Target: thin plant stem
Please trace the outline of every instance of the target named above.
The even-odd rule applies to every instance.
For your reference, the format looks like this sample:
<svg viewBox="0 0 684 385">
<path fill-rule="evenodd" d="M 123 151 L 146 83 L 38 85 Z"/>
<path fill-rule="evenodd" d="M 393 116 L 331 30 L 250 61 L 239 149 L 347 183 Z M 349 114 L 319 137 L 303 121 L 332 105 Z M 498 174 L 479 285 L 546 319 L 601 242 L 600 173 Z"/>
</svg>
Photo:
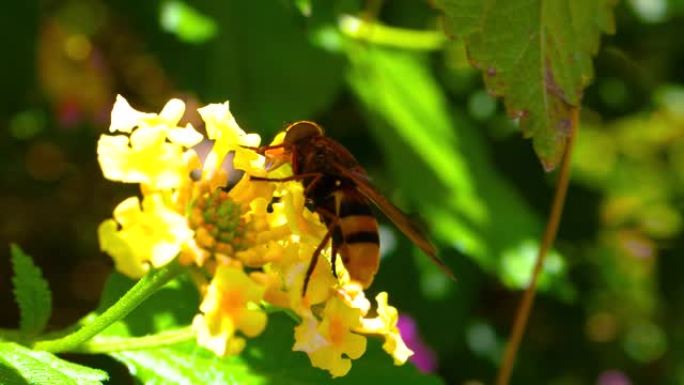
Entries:
<svg viewBox="0 0 684 385">
<path fill-rule="evenodd" d="M 166 266 L 150 272 L 141 279 L 115 303 L 101 314 L 72 333 L 60 338 L 49 340 L 38 341 L 32 346 L 36 350 L 41 350 L 55 353 L 76 350 L 79 346 L 92 338 L 115 322 L 123 318 L 150 296 L 167 283 L 179 275 L 183 270 L 181 265 L 174 261 Z"/>
<path fill-rule="evenodd" d="M 191 340 L 195 338 L 195 333 L 191 326 L 178 329 L 166 331 L 156 334 L 146 336 L 125 338 L 117 337 L 95 337 L 88 341 L 81 344 L 69 352 L 92 354 L 106 353 L 154 348 L 168 346 Z"/>
<path fill-rule="evenodd" d="M 376 22 L 368 17 L 357 17 L 346 15 L 339 19 L 339 28 L 344 35 L 360 41 L 386 46 L 412 50 L 425 51 L 437 50 L 443 48 L 447 41 L 447 39 L 441 31 L 435 30 L 414 30 L 394 27 L 381 24 Z"/>
<path fill-rule="evenodd" d="M 549 216 L 536 259 L 530 283 L 524 292 L 514 320 L 511 333 L 506 347 L 501 365 L 496 380 L 496 385 L 508 385 L 518 350 L 524 334 L 534 301 L 538 279 L 543 267 L 545 259 L 555 240 L 562 215 L 564 205 L 569 182 L 571 157 L 575 140 L 579 126 L 579 109 L 575 109 L 572 113 L 571 129 L 564 155 L 562 159 L 557 183 Z"/>
</svg>

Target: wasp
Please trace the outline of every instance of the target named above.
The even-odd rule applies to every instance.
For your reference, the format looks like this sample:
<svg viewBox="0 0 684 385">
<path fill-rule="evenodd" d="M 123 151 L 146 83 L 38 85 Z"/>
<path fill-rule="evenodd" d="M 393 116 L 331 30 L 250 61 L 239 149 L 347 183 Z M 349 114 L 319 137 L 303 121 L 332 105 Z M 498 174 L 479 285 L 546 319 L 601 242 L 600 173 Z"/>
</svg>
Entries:
<svg viewBox="0 0 684 385">
<path fill-rule="evenodd" d="M 437 255 L 436 248 L 419 228 L 412 223 L 406 215 L 373 187 L 367 174 L 354 157 L 344 146 L 325 135 L 321 126 L 312 121 L 298 121 L 286 127 L 284 139 L 281 144 L 255 148 L 258 152 L 267 156 L 271 150 L 280 149 L 284 150 L 277 156 L 271 157 L 273 170 L 289 161 L 292 169 L 292 176 L 281 178 L 251 176 L 251 180 L 258 181 L 283 182 L 296 180 L 302 183 L 308 207 L 318 214 L 328 230 L 312 256 L 305 277 L 301 295 L 305 295 L 310 278 L 322 251 L 332 238 L 331 260 L 332 274 L 337 277 L 336 260 L 339 255 L 352 280 L 358 281 L 365 289 L 370 286 L 379 267 L 380 252 L 377 220 L 371 208 L 371 203 L 378 207 L 396 226 L 406 236 L 453 280 L 452 272 Z"/>
</svg>

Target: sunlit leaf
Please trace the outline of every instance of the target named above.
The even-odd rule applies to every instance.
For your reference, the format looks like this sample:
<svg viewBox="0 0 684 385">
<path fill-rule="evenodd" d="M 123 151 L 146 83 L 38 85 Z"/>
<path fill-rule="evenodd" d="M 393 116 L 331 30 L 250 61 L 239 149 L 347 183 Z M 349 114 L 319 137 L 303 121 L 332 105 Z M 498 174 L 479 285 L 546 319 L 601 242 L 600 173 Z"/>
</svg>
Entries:
<svg viewBox="0 0 684 385">
<path fill-rule="evenodd" d="M 217 29 L 215 22 L 209 17 L 204 15 L 187 4 L 181 1 L 174 0 L 170 0 L 162 3 L 160 11 L 160 23 L 163 29 L 174 34 L 181 40 L 191 43 L 198 43 L 203 42 L 215 36 Z"/>
<path fill-rule="evenodd" d="M 13 385 L 99 385 L 109 377 L 106 372 L 65 361 L 52 354 L 46 352 L 34 351 L 14 343 L 2 342 L 0 346 L 0 384 Z"/>
<path fill-rule="evenodd" d="M 598 52 L 600 33 L 614 31 L 612 9 L 617 0 L 504 0 L 438 0 L 437 5 L 444 11 L 448 34 L 464 39 L 472 64 L 483 72 L 486 85 L 490 92 L 503 97 L 508 113 L 519 121 L 525 135 L 532 137 L 535 150 L 546 169 L 554 168 L 562 156 L 567 136 L 571 130 L 573 110 L 579 108 L 583 90 L 593 76 L 591 56 Z"/>
<path fill-rule="evenodd" d="M 172 347 L 164 348 L 113 353 L 112 356 L 126 365 L 135 376 L 145 383 L 169 383 L 186 385 L 199 384 L 269 384 L 273 385 L 310 384 L 375 384 L 382 383 L 432 385 L 443 384 L 437 377 L 422 374 L 410 364 L 398 367 L 393 365 L 392 360 L 381 348 L 380 341 L 373 341 L 369 345 L 368 350 L 362 358 L 354 361 L 351 372 L 346 376 L 333 380 L 327 372 L 312 367 L 305 353 L 292 351 L 294 322 L 282 314 L 271 314 L 267 329 L 261 336 L 249 340 L 246 349 L 240 355 L 222 358 L 192 343 L 179 344 Z"/>
</svg>

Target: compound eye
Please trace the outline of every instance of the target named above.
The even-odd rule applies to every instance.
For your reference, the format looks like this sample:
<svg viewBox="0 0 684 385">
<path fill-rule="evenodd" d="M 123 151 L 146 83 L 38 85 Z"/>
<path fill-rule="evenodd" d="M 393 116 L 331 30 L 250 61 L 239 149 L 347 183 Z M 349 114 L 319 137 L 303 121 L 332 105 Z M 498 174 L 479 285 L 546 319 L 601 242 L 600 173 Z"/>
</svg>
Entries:
<svg viewBox="0 0 684 385">
<path fill-rule="evenodd" d="M 318 136 L 323 135 L 323 130 L 321 126 L 314 122 L 308 121 L 300 121 L 293 123 L 286 128 L 286 135 L 283 142 L 292 144 Z"/>
</svg>

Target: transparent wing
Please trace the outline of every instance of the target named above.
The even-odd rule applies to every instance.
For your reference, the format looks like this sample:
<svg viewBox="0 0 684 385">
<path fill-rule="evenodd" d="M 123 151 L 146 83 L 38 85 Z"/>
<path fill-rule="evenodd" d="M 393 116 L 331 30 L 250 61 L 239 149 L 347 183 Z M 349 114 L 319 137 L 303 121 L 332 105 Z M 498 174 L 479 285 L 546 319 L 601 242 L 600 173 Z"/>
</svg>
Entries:
<svg viewBox="0 0 684 385">
<path fill-rule="evenodd" d="M 453 280 L 456 278 L 447 265 L 438 257 L 436 247 L 429 240 L 422 230 L 418 227 L 398 208 L 379 192 L 371 185 L 365 172 L 361 172 L 338 165 L 335 165 L 336 170 L 343 176 L 352 180 L 355 184 L 358 191 L 377 206 L 397 227 L 401 232 L 415 244 L 446 274 Z"/>
</svg>

